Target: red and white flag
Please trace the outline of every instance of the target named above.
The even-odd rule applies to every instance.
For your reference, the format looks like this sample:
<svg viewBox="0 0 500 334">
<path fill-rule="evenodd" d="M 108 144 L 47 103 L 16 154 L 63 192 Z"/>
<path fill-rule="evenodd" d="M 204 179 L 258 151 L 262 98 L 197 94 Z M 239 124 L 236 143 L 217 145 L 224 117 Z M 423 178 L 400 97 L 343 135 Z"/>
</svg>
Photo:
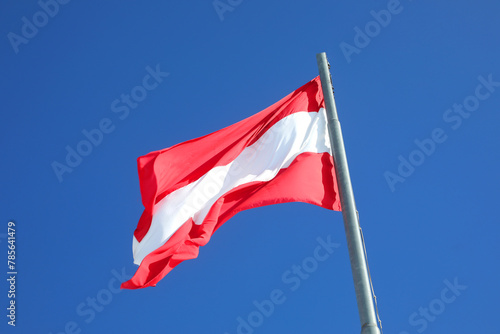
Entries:
<svg viewBox="0 0 500 334">
<path fill-rule="evenodd" d="M 320 79 L 316 77 L 278 102 L 251 117 L 218 131 L 138 158 L 138 169 L 142 199 L 145 209 L 134 232 L 133 245 L 134 262 L 140 266 L 134 276 L 122 284 L 121 288 L 132 289 L 153 286 L 182 261 L 198 257 L 199 246 L 204 246 L 216 230 L 230 218 L 240 211 L 261 206 L 289 202 L 305 202 L 337 211 L 341 210 L 327 126 L 327 121 Z"/>
</svg>

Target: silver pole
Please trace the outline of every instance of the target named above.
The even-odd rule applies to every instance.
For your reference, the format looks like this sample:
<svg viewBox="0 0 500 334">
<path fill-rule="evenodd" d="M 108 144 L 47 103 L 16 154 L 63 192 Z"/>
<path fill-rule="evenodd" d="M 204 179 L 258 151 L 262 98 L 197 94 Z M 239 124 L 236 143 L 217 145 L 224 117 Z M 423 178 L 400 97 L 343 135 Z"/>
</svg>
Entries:
<svg viewBox="0 0 500 334">
<path fill-rule="evenodd" d="M 359 227 L 355 202 L 348 167 L 340 124 L 337 113 L 327 60 L 326 53 L 320 53 L 316 56 L 318 65 L 323 93 L 325 102 L 330 140 L 335 164 L 336 174 L 342 207 L 342 211 L 353 278 L 361 325 L 361 334 L 380 334 L 377 324 L 368 274 Z"/>
</svg>

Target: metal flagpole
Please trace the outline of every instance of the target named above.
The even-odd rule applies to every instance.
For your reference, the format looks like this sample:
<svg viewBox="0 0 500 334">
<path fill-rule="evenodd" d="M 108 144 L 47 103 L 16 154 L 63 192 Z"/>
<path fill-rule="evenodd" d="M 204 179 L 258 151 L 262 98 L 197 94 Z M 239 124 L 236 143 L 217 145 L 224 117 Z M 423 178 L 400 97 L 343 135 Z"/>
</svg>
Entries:
<svg viewBox="0 0 500 334">
<path fill-rule="evenodd" d="M 324 52 L 317 54 L 317 60 L 325 103 L 330 140 L 335 164 L 336 174 L 340 196 L 343 216 L 348 248 L 356 295 L 361 325 L 361 334 L 381 334 L 377 324 L 372 295 L 366 262 L 354 198 L 340 124 L 338 117 L 335 103 L 328 62 Z"/>
</svg>

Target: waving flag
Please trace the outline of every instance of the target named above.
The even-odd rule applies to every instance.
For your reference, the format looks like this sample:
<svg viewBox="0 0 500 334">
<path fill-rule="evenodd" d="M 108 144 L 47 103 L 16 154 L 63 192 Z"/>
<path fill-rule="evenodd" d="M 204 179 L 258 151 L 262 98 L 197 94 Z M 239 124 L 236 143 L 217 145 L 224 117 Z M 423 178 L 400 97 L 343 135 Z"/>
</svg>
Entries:
<svg viewBox="0 0 500 334">
<path fill-rule="evenodd" d="M 142 199 L 145 209 L 134 232 L 133 245 L 134 262 L 140 266 L 132 279 L 122 284 L 122 288 L 133 289 L 153 286 L 182 261 L 197 257 L 200 246 L 205 245 L 216 230 L 236 213 L 248 209 L 268 205 L 289 202 L 305 202 L 340 212 L 340 206 L 320 79 L 317 77 L 266 109 L 242 121 L 218 131 L 138 158 L 138 168 Z"/>
</svg>

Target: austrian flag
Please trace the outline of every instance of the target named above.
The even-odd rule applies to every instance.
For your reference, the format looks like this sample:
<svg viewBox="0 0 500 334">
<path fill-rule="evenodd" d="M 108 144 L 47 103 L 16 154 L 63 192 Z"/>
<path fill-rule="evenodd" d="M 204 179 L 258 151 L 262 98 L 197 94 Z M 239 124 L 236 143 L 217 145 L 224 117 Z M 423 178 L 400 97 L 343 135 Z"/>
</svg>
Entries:
<svg viewBox="0 0 500 334">
<path fill-rule="evenodd" d="M 133 289 L 153 286 L 182 261 L 197 258 L 199 247 L 205 245 L 216 230 L 236 213 L 255 207 L 288 202 L 305 202 L 339 212 L 341 208 L 327 126 L 327 121 L 320 79 L 316 77 L 278 102 L 251 117 L 218 131 L 138 158 L 138 171 L 143 204 L 145 208 L 134 233 L 133 244 L 134 262 L 140 266 L 134 276 L 122 284 L 122 288 Z"/>
</svg>

